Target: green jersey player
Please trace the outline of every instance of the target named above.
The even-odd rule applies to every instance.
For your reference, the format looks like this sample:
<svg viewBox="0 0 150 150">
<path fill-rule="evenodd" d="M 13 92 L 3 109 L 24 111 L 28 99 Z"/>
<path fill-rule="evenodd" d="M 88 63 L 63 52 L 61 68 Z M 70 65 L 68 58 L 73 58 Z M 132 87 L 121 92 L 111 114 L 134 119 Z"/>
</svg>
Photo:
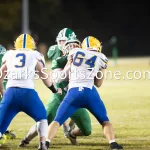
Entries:
<svg viewBox="0 0 150 150">
<path fill-rule="evenodd" d="M 17 136 L 13 133 L 12 132 L 12 131 L 7 130 L 4 135 L 6 137 L 2 137 L 0 140 L 0 143 L 5 143 L 2 141 L 5 141 L 7 139 L 15 139 L 16 137 Z M 6 52 L 6 50 L 4 46 L 0 45 L 0 67 L 2 64 L 2 59 L 4 55 Z M 4 89 L 6 89 L 6 85 L 7 81 L 5 80 L 3 81 Z M 2 99 L 2 98 L 1 94 L 0 97 L 0 103 Z"/>
<path fill-rule="evenodd" d="M 0 67 L 2 64 L 2 58 L 6 52 L 6 50 L 1 44 L 0 47 Z M 6 81 L 5 79 L 3 83 L 4 87 L 5 89 L 6 87 Z M 2 99 L 2 97 L 0 97 L 0 102 Z"/>
<path fill-rule="evenodd" d="M 63 126 L 65 134 L 66 137 L 69 138 L 69 139 L 73 145 L 77 145 L 76 136 L 76 134 L 80 135 L 84 135 L 87 136 L 91 134 L 91 121 L 88 112 L 87 113 L 86 109 L 79 109 L 78 111 L 74 113 L 71 117 L 71 120 L 69 125 L 64 124 Z M 68 39 L 72 37 L 76 37 L 75 33 L 70 29 L 68 28 L 63 28 L 59 33 L 56 39 L 57 43 L 57 45 L 50 46 L 50 47 L 47 54 L 49 59 L 53 60 L 52 61 L 51 69 L 54 71 L 57 70 L 62 70 L 65 66 L 67 62 L 67 57 L 66 53 L 62 48 L 64 44 Z M 62 95 L 54 94 L 51 97 L 47 105 L 46 105 L 48 124 L 49 124 L 52 122 L 56 115 L 56 112 L 60 104 L 65 96 L 67 92 L 67 89 L 68 81 L 63 81 L 55 86 L 58 87 L 62 89 Z M 37 134 L 37 129 L 35 124 L 29 131 L 25 138 L 22 140 L 19 146 L 19 147 L 23 147 L 31 141 Z M 78 128 L 74 130 L 73 134 L 72 131 L 73 127 L 72 128 L 74 121 Z"/>
</svg>

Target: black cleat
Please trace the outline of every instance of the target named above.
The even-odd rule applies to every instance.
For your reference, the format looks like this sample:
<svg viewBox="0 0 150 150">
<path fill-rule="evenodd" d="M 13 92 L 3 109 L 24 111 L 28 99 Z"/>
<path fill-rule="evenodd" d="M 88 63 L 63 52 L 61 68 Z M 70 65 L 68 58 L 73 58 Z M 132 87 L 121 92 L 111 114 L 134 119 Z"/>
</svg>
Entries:
<svg viewBox="0 0 150 150">
<path fill-rule="evenodd" d="M 48 150 L 48 149 L 45 144 L 44 142 L 44 145 L 41 141 L 40 144 L 38 148 L 38 150 Z"/>
<path fill-rule="evenodd" d="M 26 139 L 22 139 L 18 147 L 26 147 L 29 143 L 30 142 Z"/>
<path fill-rule="evenodd" d="M 123 147 L 116 142 L 114 142 L 110 144 L 110 146 L 111 150 L 123 150 Z"/>
<path fill-rule="evenodd" d="M 50 146 L 50 142 L 46 141 L 45 146 L 46 144 L 47 150 Z"/>
</svg>

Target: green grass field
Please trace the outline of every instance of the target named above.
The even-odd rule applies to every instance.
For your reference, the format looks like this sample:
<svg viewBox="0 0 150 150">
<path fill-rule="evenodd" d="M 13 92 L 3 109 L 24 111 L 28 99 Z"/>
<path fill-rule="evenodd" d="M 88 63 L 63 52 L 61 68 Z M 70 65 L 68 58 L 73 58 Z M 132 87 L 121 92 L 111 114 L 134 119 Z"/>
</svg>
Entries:
<svg viewBox="0 0 150 150">
<path fill-rule="evenodd" d="M 147 75 L 147 79 L 142 78 L 139 80 L 134 79 L 132 80 L 123 79 L 119 80 L 114 80 L 116 79 L 111 80 L 110 78 L 104 80 L 102 87 L 98 89 L 99 92 L 104 102 L 107 109 L 108 115 L 114 127 L 116 137 L 116 141 L 123 145 L 125 150 L 150 150 L 150 81 Z M 71 146 L 68 140 L 63 137 L 62 127 L 57 135 L 57 136 L 52 143 L 51 149 L 58 150 L 106 150 L 110 148 L 107 141 L 103 135 L 102 129 L 96 119 L 91 115 L 93 132 L 89 137 L 82 137 L 78 138 L 80 146 Z M 28 130 L 34 123 L 34 121 L 26 115 L 20 112 L 12 122 L 9 128 L 15 132 L 17 136 L 17 139 L 12 141 L 8 140 L 6 144 L 0 147 L 0 149 L 5 150 L 14 150 L 18 149 L 17 146 L 22 138 L 24 137 Z M 150 58 L 127 58 L 117 60 L 119 64 L 115 67 L 112 65 L 113 63 L 111 59 L 109 65 L 108 70 L 114 71 L 119 70 L 125 75 L 126 72 L 131 70 L 132 71 L 140 70 L 142 72 L 150 70 Z M 41 81 L 36 81 L 36 90 L 38 91 L 41 98 L 45 105 L 50 97 L 51 92 L 43 85 Z M 28 147 L 27 147 L 22 150 L 36 150 L 38 145 L 38 138 L 35 138 Z M 46 66 L 50 65 L 48 62 Z M 130 77 L 132 76 L 130 73 Z"/>
</svg>

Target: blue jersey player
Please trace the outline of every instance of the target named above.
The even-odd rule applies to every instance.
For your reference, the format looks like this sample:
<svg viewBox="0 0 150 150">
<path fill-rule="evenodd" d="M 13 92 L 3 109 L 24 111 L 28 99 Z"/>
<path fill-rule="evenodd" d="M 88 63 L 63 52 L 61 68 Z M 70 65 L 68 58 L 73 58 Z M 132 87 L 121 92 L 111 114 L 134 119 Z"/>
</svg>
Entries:
<svg viewBox="0 0 150 150">
<path fill-rule="evenodd" d="M 14 117 L 20 112 L 24 112 L 31 117 L 37 122 L 39 122 L 39 130 L 40 142 L 38 150 L 48 150 L 45 146 L 45 142 L 47 134 L 48 125 L 47 121 L 46 112 L 45 108 L 37 93 L 34 89 L 34 77 L 36 72 L 46 86 L 54 93 L 58 93 L 62 94 L 60 89 L 55 89 L 55 88 L 50 80 L 45 73 L 42 73 L 42 69 L 44 68 L 45 64 L 44 58 L 42 54 L 37 51 L 35 51 L 36 47 L 34 40 L 29 34 L 22 34 L 16 39 L 15 44 L 15 50 L 9 50 L 3 57 L 2 62 L 0 84 L 0 94 L 3 96 L 2 101 L 0 104 L 0 137 L 3 137 L 2 136 L 8 127 Z M 8 79 L 6 87 L 6 91 L 4 93 L 3 80 L 6 75 L 7 75 L 7 79 Z"/>
<path fill-rule="evenodd" d="M 69 71 L 69 89 L 64 99 L 58 109 L 57 112 L 56 116 L 53 122 L 50 124 L 48 132 L 48 138 L 46 144 L 47 147 L 49 147 L 50 143 L 57 133 L 57 132 L 59 128 L 74 112 L 80 108 L 85 108 L 89 110 L 96 118 L 102 126 L 104 131 L 104 134 L 108 141 L 109 141 L 111 150 L 121 150 L 124 148 L 121 146 L 116 142 L 115 143 L 115 138 L 112 125 L 111 124 L 107 115 L 106 109 L 103 102 L 100 97 L 95 87 L 94 88 L 94 84 L 98 87 L 100 87 L 102 83 L 103 79 L 102 72 L 107 68 L 107 64 L 108 60 L 105 55 L 101 53 L 101 46 L 102 48 L 100 41 L 95 38 L 95 37 L 90 36 L 86 38 L 85 38 L 82 43 L 82 48 L 74 48 L 76 47 L 76 43 L 70 43 L 67 47 L 66 45 L 66 49 L 72 49 L 69 54 L 67 66 L 64 69 L 61 76 Z M 74 135 L 71 136 L 74 137 Z"/>
</svg>

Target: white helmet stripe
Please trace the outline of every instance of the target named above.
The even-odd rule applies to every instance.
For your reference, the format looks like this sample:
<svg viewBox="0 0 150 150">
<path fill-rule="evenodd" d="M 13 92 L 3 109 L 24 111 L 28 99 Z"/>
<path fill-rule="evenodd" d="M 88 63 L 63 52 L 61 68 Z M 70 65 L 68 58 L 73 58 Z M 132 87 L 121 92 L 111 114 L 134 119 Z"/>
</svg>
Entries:
<svg viewBox="0 0 150 150">
<path fill-rule="evenodd" d="M 65 36 L 67 28 L 64 29 L 63 37 L 66 37 L 66 34 Z"/>
</svg>

